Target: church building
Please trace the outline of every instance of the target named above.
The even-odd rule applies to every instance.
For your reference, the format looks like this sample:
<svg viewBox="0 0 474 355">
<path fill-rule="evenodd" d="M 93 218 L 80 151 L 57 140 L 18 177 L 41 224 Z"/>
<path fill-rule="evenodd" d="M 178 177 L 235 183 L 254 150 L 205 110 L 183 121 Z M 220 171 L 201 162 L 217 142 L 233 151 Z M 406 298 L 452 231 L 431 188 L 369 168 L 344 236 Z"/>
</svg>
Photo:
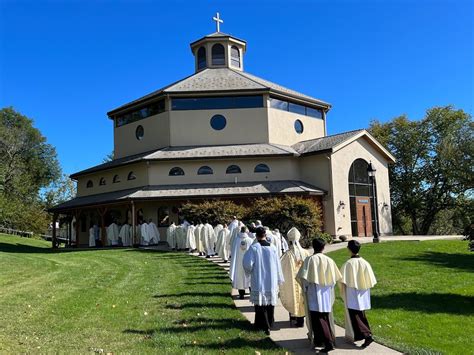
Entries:
<svg viewBox="0 0 474 355">
<path fill-rule="evenodd" d="M 114 146 L 114 160 L 72 174 L 71 178 L 77 181 L 77 197 L 51 209 L 55 219 L 65 215 L 75 219 L 75 230 L 79 246 L 88 245 L 88 231 L 91 223 L 98 223 L 103 229 L 113 220 L 136 225 L 140 219 L 151 220 L 157 224 L 163 237 L 170 222 L 181 223 L 180 206 L 187 201 L 199 201 L 211 199 L 230 199 L 242 203 L 251 203 L 254 198 L 289 195 L 304 196 L 318 201 L 322 205 L 325 231 L 334 236 L 359 236 L 388 235 L 392 234 L 388 165 L 394 162 L 394 157 L 364 129 L 327 135 L 326 124 L 331 107 L 328 103 L 255 76 L 245 71 L 246 41 L 220 31 L 219 24 L 222 20 L 217 17 L 218 30 L 190 44 L 195 69 L 193 74 L 108 112 L 108 117 L 113 124 Z"/>
</svg>

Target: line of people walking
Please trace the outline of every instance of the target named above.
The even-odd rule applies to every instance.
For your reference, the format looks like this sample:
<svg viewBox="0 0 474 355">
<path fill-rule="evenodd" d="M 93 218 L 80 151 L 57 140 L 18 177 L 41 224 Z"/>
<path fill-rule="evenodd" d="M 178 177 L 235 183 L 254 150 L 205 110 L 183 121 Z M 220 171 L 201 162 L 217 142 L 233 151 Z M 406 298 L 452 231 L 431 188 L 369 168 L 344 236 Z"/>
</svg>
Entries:
<svg viewBox="0 0 474 355">
<path fill-rule="evenodd" d="M 350 258 L 339 269 L 334 261 L 323 253 L 326 243 L 318 237 L 312 240 L 313 255 L 299 244 L 301 233 L 294 227 L 287 232 L 288 243 L 278 231 L 272 231 L 259 221 L 247 227 L 235 218 L 229 225 L 219 225 L 214 228 L 208 224 L 190 225 L 193 237 L 185 240 L 193 240 L 195 244 L 189 246 L 202 255 L 211 257 L 217 253 L 224 261 L 230 260 L 230 276 L 233 288 L 238 290 L 240 299 L 244 298 L 249 289 L 249 301 L 255 306 L 255 328 L 269 335 L 274 323 L 274 309 L 279 299 L 284 308 L 289 312 L 290 326 L 304 327 L 306 318 L 309 339 L 318 352 L 326 353 L 336 348 L 333 311 L 336 284 L 339 284 L 340 293 L 345 305 L 345 338 L 351 342 L 363 340 L 362 349 L 373 343 L 372 333 L 365 312 L 371 308 L 370 291 L 376 284 L 376 279 L 370 264 L 359 255 L 360 243 L 355 240 L 349 240 L 347 247 Z"/>
</svg>

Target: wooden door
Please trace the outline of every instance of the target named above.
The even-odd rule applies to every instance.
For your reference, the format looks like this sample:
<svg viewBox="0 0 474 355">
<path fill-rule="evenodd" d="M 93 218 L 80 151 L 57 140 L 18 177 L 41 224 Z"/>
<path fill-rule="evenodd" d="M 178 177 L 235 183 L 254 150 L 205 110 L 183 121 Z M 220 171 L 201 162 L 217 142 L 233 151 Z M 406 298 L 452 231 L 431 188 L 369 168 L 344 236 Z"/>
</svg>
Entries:
<svg viewBox="0 0 474 355">
<path fill-rule="evenodd" d="M 370 201 L 370 197 L 356 197 L 357 224 L 358 236 L 360 237 L 369 236 L 373 236 L 372 226 L 372 222 Z"/>
</svg>

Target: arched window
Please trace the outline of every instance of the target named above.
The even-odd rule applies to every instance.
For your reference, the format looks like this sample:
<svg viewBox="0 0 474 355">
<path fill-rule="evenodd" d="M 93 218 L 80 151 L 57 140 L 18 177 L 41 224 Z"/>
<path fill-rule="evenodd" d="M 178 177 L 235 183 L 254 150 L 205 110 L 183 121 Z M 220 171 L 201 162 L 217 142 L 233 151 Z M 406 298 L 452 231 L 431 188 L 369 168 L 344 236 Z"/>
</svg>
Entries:
<svg viewBox="0 0 474 355">
<path fill-rule="evenodd" d="M 172 168 L 169 172 L 169 176 L 181 176 L 185 175 L 185 174 L 182 168 L 179 167 L 176 167 Z"/>
<path fill-rule="evenodd" d="M 375 211 L 374 196 L 372 186 L 372 182 L 368 174 L 368 168 L 369 164 L 363 159 L 357 159 L 352 164 L 349 171 L 348 181 L 349 189 L 349 199 L 352 235 L 355 236 L 372 236 L 375 229 Z"/>
<path fill-rule="evenodd" d="M 225 50 L 223 45 L 218 43 L 216 44 L 214 44 L 212 48 L 212 64 L 215 65 L 224 65 L 225 63 Z"/>
<path fill-rule="evenodd" d="M 86 188 L 92 188 L 93 187 L 93 183 L 92 180 L 88 180 L 86 186 Z"/>
<path fill-rule="evenodd" d="M 209 175 L 213 174 L 213 169 L 208 166 L 204 166 L 200 167 L 197 174 L 200 175 Z"/>
<path fill-rule="evenodd" d="M 206 56 L 206 50 L 204 47 L 200 47 L 198 50 L 197 55 L 197 62 L 198 70 L 205 68 L 207 63 Z"/>
<path fill-rule="evenodd" d="M 100 177 L 99 185 L 101 186 L 106 185 L 106 181 L 104 177 L 102 177 L 101 179 Z"/>
<path fill-rule="evenodd" d="M 226 174 L 240 174 L 241 172 L 241 170 L 239 166 L 235 165 L 230 165 L 226 170 Z"/>
<path fill-rule="evenodd" d="M 115 175 L 113 178 L 113 183 L 119 183 L 120 182 L 120 178 L 119 175 Z"/>
<path fill-rule="evenodd" d="M 270 167 L 269 169 L 268 165 L 262 163 L 255 166 L 254 172 L 257 173 L 269 173 L 270 171 Z"/>
<path fill-rule="evenodd" d="M 236 46 L 232 46 L 231 49 L 231 62 L 232 66 L 239 68 L 240 68 L 241 65 L 240 60 L 240 54 L 239 50 Z"/>
<path fill-rule="evenodd" d="M 127 180 L 135 180 L 136 178 L 136 176 L 132 170 L 131 173 L 130 171 L 127 177 Z"/>
</svg>

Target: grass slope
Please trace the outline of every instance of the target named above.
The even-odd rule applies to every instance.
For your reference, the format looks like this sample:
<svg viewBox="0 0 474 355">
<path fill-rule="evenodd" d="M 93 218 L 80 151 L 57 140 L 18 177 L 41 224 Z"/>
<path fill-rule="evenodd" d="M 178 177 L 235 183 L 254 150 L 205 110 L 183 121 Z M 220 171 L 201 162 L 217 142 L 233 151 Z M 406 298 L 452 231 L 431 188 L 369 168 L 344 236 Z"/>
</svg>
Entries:
<svg viewBox="0 0 474 355">
<path fill-rule="evenodd" d="M 0 235 L 0 347 L 0 353 L 27 352 L 98 352 L 157 353 L 245 353 L 254 354 L 256 350 L 268 354 L 284 352 L 260 332 L 254 332 L 250 325 L 235 307 L 230 295 L 231 287 L 226 273 L 217 266 L 198 258 L 176 253 L 166 253 L 125 250 L 70 251 L 54 252 L 49 248 L 49 243 L 4 235 Z"/>
<path fill-rule="evenodd" d="M 474 254 L 467 251 L 466 241 L 424 241 L 422 242 L 395 242 L 367 245 L 363 245 L 360 254 L 372 264 L 378 283 L 372 292 L 372 310 L 367 312 L 370 324 L 377 341 L 409 353 L 427 353 L 440 352 L 448 354 L 471 354 L 474 341 Z M 348 251 L 344 249 L 329 254 L 340 267 L 348 257 Z M 343 325 L 343 302 L 339 297 L 335 305 L 336 322 Z"/>
</svg>

